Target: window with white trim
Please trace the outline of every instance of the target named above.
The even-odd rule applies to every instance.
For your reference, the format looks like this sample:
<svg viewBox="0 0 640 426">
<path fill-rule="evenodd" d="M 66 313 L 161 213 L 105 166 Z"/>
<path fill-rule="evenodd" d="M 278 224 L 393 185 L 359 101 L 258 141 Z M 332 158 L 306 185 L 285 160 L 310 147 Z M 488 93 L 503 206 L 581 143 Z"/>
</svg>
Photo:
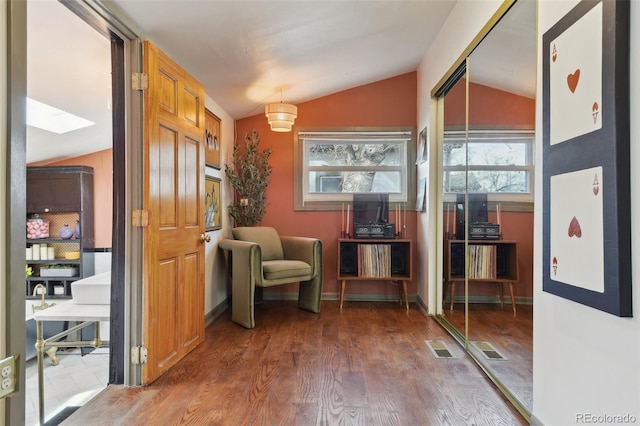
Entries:
<svg viewBox="0 0 640 426">
<path fill-rule="evenodd" d="M 300 130 L 296 133 L 298 170 L 296 207 L 319 205 L 335 202 L 348 202 L 352 200 L 352 194 L 365 192 L 388 193 L 391 202 L 406 203 L 410 198 L 410 177 L 414 176 L 413 167 L 408 167 L 415 145 L 413 129 L 395 129 L 391 130 L 368 130 L 322 131 Z"/>
<path fill-rule="evenodd" d="M 464 131 L 445 131 L 443 146 L 443 193 L 463 193 L 467 187 L 469 192 L 475 192 L 504 195 L 508 194 L 533 195 L 534 159 L 534 145 L 535 135 L 533 131 L 508 130 L 502 131 L 493 131 L 471 130 L 468 136 L 468 150 L 466 145 L 467 138 Z"/>
</svg>

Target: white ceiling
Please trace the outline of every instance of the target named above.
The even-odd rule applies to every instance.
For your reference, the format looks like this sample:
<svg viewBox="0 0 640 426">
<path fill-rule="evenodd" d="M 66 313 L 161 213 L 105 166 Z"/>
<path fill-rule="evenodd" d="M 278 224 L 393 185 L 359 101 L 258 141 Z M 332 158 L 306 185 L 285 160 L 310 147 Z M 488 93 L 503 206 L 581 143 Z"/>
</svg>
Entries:
<svg viewBox="0 0 640 426">
<path fill-rule="evenodd" d="M 280 100 L 280 88 L 284 101 L 295 104 L 360 85 L 415 71 L 454 5 L 456 0 L 405 1 L 139 1 L 116 0 L 115 4 L 136 23 L 150 39 L 204 85 L 207 94 L 236 119 L 259 113 L 266 102 Z"/>
<path fill-rule="evenodd" d="M 315 1 L 296 0 L 278 1 L 218 1 L 116 0 L 110 3 L 120 9 L 149 39 L 202 83 L 207 94 L 234 119 L 262 113 L 264 103 L 281 100 L 295 104 L 368 83 L 415 71 L 457 0 Z M 74 156 L 111 147 L 109 74 L 110 70 L 109 42 L 55 0 L 28 1 L 28 92 L 31 97 L 96 122 L 96 126 L 62 135 L 28 128 L 28 162 Z M 522 48 L 502 57 L 514 63 L 524 63 Z M 514 75 L 514 65 L 502 65 Z M 507 79 L 502 71 L 501 85 Z M 531 34 L 534 52 L 535 33 Z"/>
<path fill-rule="evenodd" d="M 111 147 L 111 115 L 110 104 L 111 96 L 110 77 L 111 69 L 109 40 L 90 27 L 56 0 L 27 1 L 27 94 L 31 98 L 89 120 L 97 124 L 86 128 L 63 134 L 58 134 L 27 126 L 27 163 L 68 158 L 102 150 Z"/>
</svg>

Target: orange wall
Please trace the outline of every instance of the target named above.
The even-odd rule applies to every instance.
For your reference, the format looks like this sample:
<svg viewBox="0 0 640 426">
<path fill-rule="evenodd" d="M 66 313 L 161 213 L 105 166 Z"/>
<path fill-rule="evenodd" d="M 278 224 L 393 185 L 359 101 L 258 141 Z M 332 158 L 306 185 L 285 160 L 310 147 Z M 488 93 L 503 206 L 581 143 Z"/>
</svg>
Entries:
<svg viewBox="0 0 640 426">
<path fill-rule="evenodd" d="M 519 282 L 514 288 L 515 297 L 533 298 L 533 213 L 523 212 L 501 212 L 501 230 L 503 239 L 517 241 Z M 490 214 L 489 219 L 495 221 L 495 217 L 492 219 Z"/>
<path fill-rule="evenodd" d="M 535 100 L 474 83 L 469 84 L 469 117 L 470 127 L 478 129 L 496 128 L 533 129 L 535 125 Z M 464 128 L 465 116 L 464 104 L 465 100 L 465 84 L 458 83 L 445 97 L 445 127 Z"/>
<path fill-rule="evenodd" d="M 61 161 L 45 164 L 49 166 L 80 165 L 92 167 L 94 171 L 94 222 L 95 248 L 111 248 L 113 201 L 113 164 L 112 149 L 107 149 L 102 151 Z"/>
<path fill-rule="evenodd" d="M 267 192 L 267 212 L 261 224 L 275 227 L 281 235 L 298 235 L 320 238 L 323 243 L 324 267 L 324 293 L 338 293 L 337 270 L 337 240 L 340 231 L 341 211 L 293 211 L 294 174 L 293 133 L 277 133 L 270 130 L 263 113 L 237 121 L 236 139 L 240 140 L 254 128 L 259 132 L 261 147 L 273 149 L 270 160 L 273 170 Z M 417 73 L 413 72 L 298 104 L 298 116 L 295 127 L 406 126 L 416 127 L 417 119 Z M 388 293 L 397 296 L 397 289 L 388 284 L 377 282 L 349 282 L 346 293 Z M 415 252 L 416 219 L 414 211 L 407 211 L 408 238 L 414 241 Z M 295 291 L 297 285 L 274 287 L 268 291 L 290 292 Z M 410 294 L 416 294 L 416 284 L 412 281 L 408 290 Z M 415 277 L 417 260 L 413 260 Z"/>
</svg>

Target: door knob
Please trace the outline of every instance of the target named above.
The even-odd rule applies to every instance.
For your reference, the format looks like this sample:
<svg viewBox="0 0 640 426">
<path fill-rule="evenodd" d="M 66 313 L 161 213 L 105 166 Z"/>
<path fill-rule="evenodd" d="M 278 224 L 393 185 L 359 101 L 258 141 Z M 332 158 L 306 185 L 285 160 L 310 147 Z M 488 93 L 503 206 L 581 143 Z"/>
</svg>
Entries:
<svg viewBox="0 0 640 426">
<path fill-rule="evenodd" d="M 208 235 L 204 233 L 200 235 L 200 242 L 202 243 L 209 242 L 211 241 L 211 237 Z"/>
</svg>

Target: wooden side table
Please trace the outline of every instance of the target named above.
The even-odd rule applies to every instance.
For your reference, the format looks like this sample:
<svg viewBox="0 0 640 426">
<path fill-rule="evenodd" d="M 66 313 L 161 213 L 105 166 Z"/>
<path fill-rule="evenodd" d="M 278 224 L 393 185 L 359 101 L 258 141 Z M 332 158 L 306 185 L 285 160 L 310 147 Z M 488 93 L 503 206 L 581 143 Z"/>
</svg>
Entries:
<svg viewBox="0 0 640 426">
<path fill-rule="evenodd" d="M 400 303 L 404 303 L 406 310 L 410 310 L 407 291 L 407 281 L 412 281 L 412 245 L 411 240 L 401 239 L 338 239 L 338 278 L 341 282 L 340 299 L 340 310 L 343 306 L 345 290 L 347 281 L 389 281 L 398 285 Z"/>
<path fill-rule="evenodd" d="M 514 290 L 514 285 L 519 281 L 517 251 L 517 242 L 508 240 L 468 240 L 466 244 L 464 240 L 448 240 L 445 255 L 445 281 L 449 288 L 450 300 L 450 310 L 453 310 L 456 282 L 464 282 L 466 278 L 470 282 L 493 282 L 498 286 L 501 305 L 503 305 L 505 283 L 509 285 L 512 309 L 515 315 L 516 309 Z M 476 263 L 484 266 L 480 267 L 474 267 L 471 253 L 475 250 L 480 257 L 487 256 L 486 258 L 476 258 Z M 469 247 L 469 265 L 466 260 L 465 247 Z M 465 271 L 465 265 L 469 269 Z"/>
</svg>

